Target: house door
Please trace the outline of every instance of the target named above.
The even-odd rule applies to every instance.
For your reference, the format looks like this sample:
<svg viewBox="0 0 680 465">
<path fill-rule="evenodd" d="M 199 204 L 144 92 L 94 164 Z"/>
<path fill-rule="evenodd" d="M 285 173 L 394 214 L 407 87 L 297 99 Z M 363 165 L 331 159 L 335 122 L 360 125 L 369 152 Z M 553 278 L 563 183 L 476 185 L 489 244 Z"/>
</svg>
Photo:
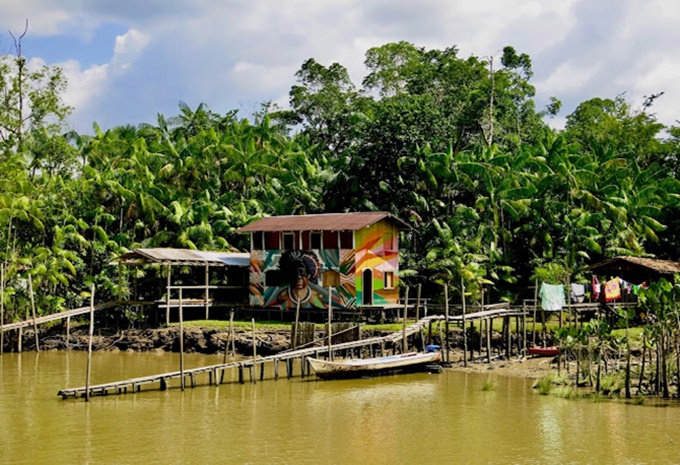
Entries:
<svg viewBox="0 0 680 465">
<path fill-rule="evenodd" d="M 373 305 L 373 274 L 371 269 L 365 269 L 362 276 L 363 280 L 362 287 L 362 305 Z"/>
</svg>

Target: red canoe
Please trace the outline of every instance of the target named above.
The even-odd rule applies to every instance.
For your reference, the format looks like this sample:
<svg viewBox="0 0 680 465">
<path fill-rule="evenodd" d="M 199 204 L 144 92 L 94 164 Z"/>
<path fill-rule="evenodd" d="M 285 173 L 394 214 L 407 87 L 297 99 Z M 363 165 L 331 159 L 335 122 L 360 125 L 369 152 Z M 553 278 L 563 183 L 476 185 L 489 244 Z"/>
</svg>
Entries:
<svg viewBox="0 0 680 465">
<path fill-rule="evenodd" d="M 531 355 L 540 356 L 554 356 L 558 355 L 559 350 L 559 346 L 552 346 L 548 347 L 533 347 L 528 349 L 528 353 Z"/>
</svg>

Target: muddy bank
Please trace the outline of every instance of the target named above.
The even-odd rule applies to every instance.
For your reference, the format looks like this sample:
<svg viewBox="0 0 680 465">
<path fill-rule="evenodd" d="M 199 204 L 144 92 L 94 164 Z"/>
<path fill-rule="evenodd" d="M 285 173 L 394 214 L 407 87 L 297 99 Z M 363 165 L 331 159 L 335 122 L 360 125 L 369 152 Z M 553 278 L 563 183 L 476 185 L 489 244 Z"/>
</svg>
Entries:
<svg viewBox="0 0 680 465">
<path fill-rule="evenodd" d="M 479 338 L 473 334 L 468 341 L 468 348 L 474 348 L 474 355 L 469 358 L 468 367 L 463 367 L 463 335 L 460 329 L 454 328 L 450 329 L 451 359 L 451 368 L 456 370 L 532 378 L 539 378 L 555 367 L 553 358 L 518 358 L 516 355 L 505 361 L 503 340 L 500 333 L 493 333 L 491 342 L 492 354 L 492 362 L 487 364 L 485 354 L 479 354 Z M 157 329 L 101 330 L 96 331 L 93 340 L 93 351 L 156 351 L 179 352 L 179 327 Z M 203 328 L 185 327 L 184 349 L 186 353 L 197 353 L 210 354 L 223 353 L 227 344 L 231 347 L 226 329 Z M 73 329 L 68 339 L 62 332 L 53 330 L 40 333 L 40 350 L 88 350 L 88 334 L 86 328 Z M 291 330 L 286 328 L 277 329 L 259 329 L 256 334 L 257 354 L 263 356 L 273 355 L 291 348 Z M 252 332 L 236 328 L 234 342 L 236 354 L 250 356 L 253 352 Z M 412 341 L 418 348 L 430 343 L 443 346 L 442 334 L 438 332 L 425 341 L 420 340 L 419 335 L 415 335 Z M 23 351 L 35 350 L 35 339 L 31 329 L 24 329 Z M 5 352 L 16 351 L 16 341 L 13 335 L 5 334 Z M 384 336 L 391 333 L 377 330 L 362 330 L 362 338 Z M 320 326 L 314 338 L 321 339 L 325 336 Z M 516 351 L 517 339 L 515 334 L 512 338 L 513 347 Z"/>
</svg>

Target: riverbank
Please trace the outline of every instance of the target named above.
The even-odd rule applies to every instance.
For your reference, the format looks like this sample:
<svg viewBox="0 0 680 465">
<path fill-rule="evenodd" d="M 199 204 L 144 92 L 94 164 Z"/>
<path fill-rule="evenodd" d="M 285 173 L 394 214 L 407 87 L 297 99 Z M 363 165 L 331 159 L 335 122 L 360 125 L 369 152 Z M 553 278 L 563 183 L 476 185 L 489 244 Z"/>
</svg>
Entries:
<svg viewBox="0 0 680 465">
<path fill-rule="evenodd" d="M 501 338 L 500 333 L 492 335 L 492 349 L 495 353 L 490 363 L 486 362 L 486 358 L 475 351 L 475 357 L 469 360 L 467 367 L 463 366 L 463 343 L 462 330 L 452 327 L 450 339 L 451 347 L 451 369 L 466 372 L 471 372 L 536 379 L 545 376 L 554 368 L 553 358 L 532 358 L 512 356 L 508 361 L 500 354 Z M 93 339 L 93 351 L 179 352 L 179 329 L 176 325 L 167 328 L 114 330 L 96 330 Z M 227 328 L 192 326 L 184 327 L 184 349 L 186 353 L 216 354 L 223 353 L 228 344 L 228 350 L 233 350 Z M 68 338 L 59 328 L 53 328 L 45 332 L 40 332 L 40 351 L 77 350 L 88 350 L 88 334 L 85 327 L 79 327 L 71 330 Z M 291 327 L 280 327 L 273 325 L 256 328 L 257 354 L 261 356 L 273 355 L 291 348 Z M 253 342 L 252 331 L 243 327 L 235 327 L 233 344 L 236 354 L 249 357 L 253 352 Z M 378 337 L 391 334 L 394 330 L 378 329 L 362 329 L 362 338 Z M 35 339 L 31 330 L 24 330 L 23 351 L 35 350 Z M 5 343 L 5 351 L 12 351 L 17 345 L 6 334 Z M 442 345 L 441 336 L 438 332 L 427 342 Z M 325 334 L 320 328 L 314 338 L 321 340 Z M 476 347 L 471 340 L 470 347 Z M 418 346 L 422 345 L 422 341 L 417 341 Z"/>
</svg>

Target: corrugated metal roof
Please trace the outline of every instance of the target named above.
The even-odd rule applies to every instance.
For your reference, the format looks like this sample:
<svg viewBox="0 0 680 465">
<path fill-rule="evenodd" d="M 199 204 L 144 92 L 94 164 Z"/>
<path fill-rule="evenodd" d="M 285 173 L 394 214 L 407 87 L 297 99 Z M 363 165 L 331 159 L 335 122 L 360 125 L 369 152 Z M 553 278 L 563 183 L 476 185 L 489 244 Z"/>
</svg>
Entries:
<svg viewBox="0 0 680 465">
<path fill-rule="evenodd" d="M 406 222 L 387 212 L 355 212 L 353 213 L 336 213 L 301 215 L 279 216 L 262 218 L 236 231 L 241 233 L 267 231 L 327 231 L 358 230 L 371 225 L 383 219 L 391 219 L 401 231 L 413 229 Z"/>
<path fill-rule="evenodd" d="M 202 266 L 206 265 L 213 266 L 225 266 L 246 267 L 250 266 L 250 253 L 241 253 L 210 251 L 201 251 L 186 249 L 160 248 L 138 248 L 130 251 L 119 256 L 115 262 L 127 265 L 151 264 L 180 265 Z"/>
<path fill-rule="evenodd" d="M 611 267 L 616 265 L 616 263 L 621 261 L 626 262 L 646 268 L 650 269 L 659 273 L 668 274 L 680 273 L 680 262 L 648 258 L 625 256 L 618 256 L 588 267 L 589 270 L 593 270 Z"/>
</svg>

